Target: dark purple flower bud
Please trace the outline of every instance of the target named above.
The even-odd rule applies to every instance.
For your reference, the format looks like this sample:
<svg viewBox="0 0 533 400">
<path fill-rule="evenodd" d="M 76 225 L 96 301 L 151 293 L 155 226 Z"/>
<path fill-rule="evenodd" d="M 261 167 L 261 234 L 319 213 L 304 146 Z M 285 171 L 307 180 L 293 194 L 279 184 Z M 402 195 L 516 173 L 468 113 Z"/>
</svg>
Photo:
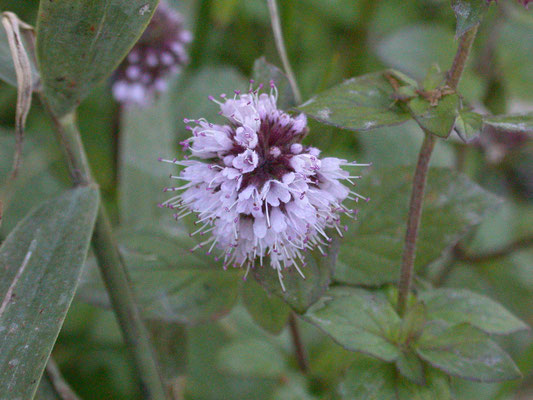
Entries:
<svg viewBox="0 0 533 400">
<path fill-rule="evenodd" d="M 190 32 L 184 28 L 182 15 L 164 3 L 160 3 L 150 23 L 142 36 L 115 72 L 113 76 L 112 91 L 116 100 L 124 104 L 146 105 L 152 101 L 155 94 L 165 91 L 167 86 L 167 81 L 171 75 L 178 73 L 184 65 L 188 63 L 188 56 L 186 50 L 186 44 L 193 40 Z"/>
</svg>

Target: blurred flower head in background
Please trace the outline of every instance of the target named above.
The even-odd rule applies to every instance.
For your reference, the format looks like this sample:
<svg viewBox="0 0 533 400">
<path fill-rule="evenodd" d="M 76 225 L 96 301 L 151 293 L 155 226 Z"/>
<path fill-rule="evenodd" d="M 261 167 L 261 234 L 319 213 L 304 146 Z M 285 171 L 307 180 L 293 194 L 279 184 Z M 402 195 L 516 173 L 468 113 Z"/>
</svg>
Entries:
<svg viewBox="0 0 533 400">
<path fill-rule="evenodd" d="M 167 82 L 170 77 L 180 71 L 182 67 L 188 63 L 188 57 L 185 46 L 193 39 L 191 33 L 184 28 L 183 17 L 174 9 L 162 2 L 156 10 L 150 23 L 139 40 L 115 72 L 112 79 L 112 92 L 117 101 L 124 104 L 136 104 L 144 107 L 153 100 L 156 93 L 164 92 L 167 88 Z"/>
<path fill-rule="evenodd" d="M 211 237 L 197 245 L 193 250 L 206 246 L 208 255 L 216 248 L 220 251 L 217 258 L 223 259 L 223 266 L 246 267 L 248 271 L 257 261 L 262 267 L 264 258 L 268 256 L 272 267 L 276 270 L 283 289 L 283 269 L 293 267 L 304 277 L 300 267 L 305 266 L 303 252 L 316 248 L 325 256 L 325 248 L 331 240 L 325 229 L 334 227 L 342 237 L 341 213 L 354 218 L 357 211 L 341 204 L 346 199 L 357 201 L 366 198 L 352 191 L 340 181 L 345 180 L 352 184 L 360 176 L 352 176 L 341 167 L 356 167 L 369 165 L 352 163 L 333 157 L 319 158 L 320 150 L 300 143 L 308 131 L 306 118 L 303 114 L 293 117 L 277 108 L 277 89 L 272 81 L 270 93 L 260 93 L 261 86 L 242 95 L 238 90 L 231 99 L 221 94 L 221 101 L 209 98 L 220 106 L 220 114 L 228 120 L 228 125 L 217 125 L 204 120 L 185 120 L 194 136 L 180 144 L 198 160 L 161 160 L 185 167 L 179 176 L 172 176 L 182 184 L 164 190 L 182 192 L 161 205 L 176 210 L 175 218 L 179 219 L 192 213 L 197 213 L 199 229 L 190 235 L 211 233 Z"/>
</svg>

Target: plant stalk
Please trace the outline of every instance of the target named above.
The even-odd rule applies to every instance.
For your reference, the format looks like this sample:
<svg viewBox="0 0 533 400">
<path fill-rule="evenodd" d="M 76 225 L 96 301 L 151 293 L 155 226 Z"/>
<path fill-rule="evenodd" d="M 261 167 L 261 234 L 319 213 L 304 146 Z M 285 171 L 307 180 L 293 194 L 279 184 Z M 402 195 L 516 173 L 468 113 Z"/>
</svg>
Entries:
<svg viewBox="0 0 533 400">
<path fill-rule="evenodd" d="M 457 51 L 451 68 L 448 74 L 446 84 L 451 88 L 455 90 L 457 87 L 463 72 L 474 41 L 478 30 L 478 24 L 463 34 L 460 39 L 459 46 Z"/>
<path fill-rule="evenodd" d="M 294 312 L 291 312 L 289 318 L 289 327 L 294 348 L 297 362 L 298 366 L 302 373 L 307 373 L 308 369 L 308 360 L 306 351 L 302 341 L 298 325 L 298 322 Z"/>
<path fill-rule="evenodd" d="M 279 12 L 277 5 L 276 0 L 267 0 L 270 14 L 272 27 L 277 49 L 290 85 L 295 97 L 296 101 L 299 105 L 302 101 L 302 97 L 296 81 L 294 73 L 290 64 L 285 45 L 280 21 Z"/>
<path fill-rule="evenodd" d="M 141 390 L 145 399 L 156 400 L 166 400 L 167 396 L 162 378 L 158 369 L 154 352 L 150 344 L 148 332 L 143 322 L 134 297 L 132 286 L 123 263 L 120 257 L 113 235 L 112 228 L 105 209 L 101 203 L 93 234 L 92 242 L 102 276 L 114 311 L 122 331 L 125 342 L 134 362 L 140 380 Z M 74 113 L 58 119 L 50 112 L 58 134 L 61 145 L 67 159 L 73 182 L 77 186 L 87 185 L 93 182 L 89 165 L 83 145 L 76 123 Z"/>
<path fill-rule="evenodd" d="M 435 136 L 425 131 L 425 138 L 420 151 L 413 182 L 405 240 L 400 277 L 397 309 L 400 316 L 404 314 L 406 309 L 408 297 L 411 289 L 416 251 L 416 245 L 422 211 L 422 207 L 429 166 L 430 158 L 437 140 Z M 464 69 L 474 40 L 478 29 L 478 24 L 464 34 L 460 39 L 458 48 L 451 68 L 447 76 L 446 85 L 451 89 L 456 90 Z"/>
<path fill-rule="evenodd" d="M 436 142 L 436 136 L 427 132 L 420 151 L 414 177 L 410 203 L 408 221 L 403 254 L 399 285 L 398 308 L 398 313 L 402 316 L 405 311 L 408 297 L 411 288 L 417 240 L 422 210 L 422 206 L 429 168 L 430 159 Z"/>
</svg>

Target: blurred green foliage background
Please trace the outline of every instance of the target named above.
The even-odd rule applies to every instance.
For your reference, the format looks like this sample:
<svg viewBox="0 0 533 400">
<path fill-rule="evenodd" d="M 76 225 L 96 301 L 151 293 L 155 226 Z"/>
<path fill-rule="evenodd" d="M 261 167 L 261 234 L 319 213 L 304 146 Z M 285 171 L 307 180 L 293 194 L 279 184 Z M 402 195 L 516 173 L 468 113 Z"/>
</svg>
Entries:
<svg viewBox="0 0 533 400">
<path fill-rule="evenodd" d="M 444 70 L 450 66 L 455 50 L 455 19 L 448 0 L 297 0 L 279 2 L 286 44 L 304 99 L 347 78 L 392 66 L 421 80 L 429 67 L 436 62 Z M 280 65 L 271 33 L 268 11 L 264 0 L 172 0 L 172 4 L 184 14 L 195 38 L 190 48 L 191 63 L 175 86 L 171 97 L 176 115 L 183 116 L 191 102 L 205 102 L 205 108 L 213 109 L 204 97 L 194 97 L 195 88 L 187 86 L 202 72 L 214 91 L 216 86 L 205 67 L 225 66 L 230 80 L 232 75 L 250 76 L 254 61 L 264 55 L 272 63 Z M 533 11 L 526 11 L 512 0 L 502 0 L 492 7 L 483 24 L 460 88 L 467 101 L 482 110 L 494 113 L 533 111 Z M 284 383 L 278 379 L 229 377 L 220 375 L 212 364 L 212 354 L 224 343 L 241 338 L 262 338 L 289 349 L 290 343 L 286 332 L 277 338 L 255 327 L 240 307 L 219 323 L 185 329 L 177 324 L 162 326 L 150 323 L 167 370 L 177 393 L 183 390 L 183 376 L 187 359 L 189 364 L 188 399 L 289 399 L 285 393 L 272 394 Z M 438 144 L 432 166 L 459 166 L 475 180 L 507 200 L 504 206 L 492 216 L 466 241 L 471 249 L 480 252 L 500 247 L 518 238 L 533 234 L 533 143 L 510 149 L 503 144 L 504 155 L 495 160 L 489 156 L 487 147 L 465 146 L 452 139 Z M 113 315 L 77 300 L 71 309 L 53 354 L 67 379 L 83 399 L 137 399 L 140 395 Z M 23 170 L 16 186 L 16 193 L 0 229 L 0 240 L 4 238 L 18 220 L 34 205 L 68 185 L 68 174 L 49 121 L 36 99 L 28 120 Z M 495 298 L 528 323 L 533 325 L 533 252 L 521 251 L 498 260 L 474 263 L 457 262 L 449 276 L 443 277 L 449 286 L 467 287 Z M 414 122 L 361 134 L 353 134 L 310 121 L 311 133 L 306 140 L 329 154 L 373 163 L 377 166 L 413 165 L 423 136 Z M 115 221 L 119 220 L 117 183 L 120 135 L 119 106 L 113 101 L 107 81 L 94 91 L 78 110 L 80 127 L 93 170 Z M 517 362 L 525 376 L 524 381 L 505 384 L 481 384 L 455 381 L 457 399 L 533 399 L 533 344 L 529 331 L 501 341 Z M 313 377 L 310 391 L 319 398 L 340 372 L 354 358 L 306 324 L 303 335 L 310 345 Z M 3 176 L 11 163 L 16 90 L 0 82 L 0 166 Z M 0 9 L 13 11 L 28 23 L 35 23 L 39 0 L 0 0 Z M 171 130 L 176 142 L 187 133 L 177 117 Z M 438 270 L 438 265 L 427 268 L 427 276 Z M 160 200 L 159 193 L 153 193 L 154 206 Z"/>
</svg>

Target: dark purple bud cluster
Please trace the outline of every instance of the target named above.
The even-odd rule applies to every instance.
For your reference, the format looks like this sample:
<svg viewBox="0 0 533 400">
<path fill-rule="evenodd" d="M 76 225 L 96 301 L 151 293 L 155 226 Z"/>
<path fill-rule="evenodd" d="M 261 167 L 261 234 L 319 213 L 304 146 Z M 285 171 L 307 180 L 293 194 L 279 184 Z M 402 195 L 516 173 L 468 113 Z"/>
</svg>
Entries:
<svg viewBox="0 0 533 400">
<path fill-rule="evenodd" d="M 191 33 L 184 28 L 182 15 L 162 2 L 155 12 L 153 17 L 145 32 L 125 59 L 114 73 L 112 88 L 115 99 L 124 104 L 130 104 L 147 105 L 153 98 L 156 93 L 165 91 L 167 87 L 167 80 L 171 75 L 179 72 L 182 66 L 188 64 L 188 57 L 185 45 L 191 41 L 192 37 Z"/>
</svg>

